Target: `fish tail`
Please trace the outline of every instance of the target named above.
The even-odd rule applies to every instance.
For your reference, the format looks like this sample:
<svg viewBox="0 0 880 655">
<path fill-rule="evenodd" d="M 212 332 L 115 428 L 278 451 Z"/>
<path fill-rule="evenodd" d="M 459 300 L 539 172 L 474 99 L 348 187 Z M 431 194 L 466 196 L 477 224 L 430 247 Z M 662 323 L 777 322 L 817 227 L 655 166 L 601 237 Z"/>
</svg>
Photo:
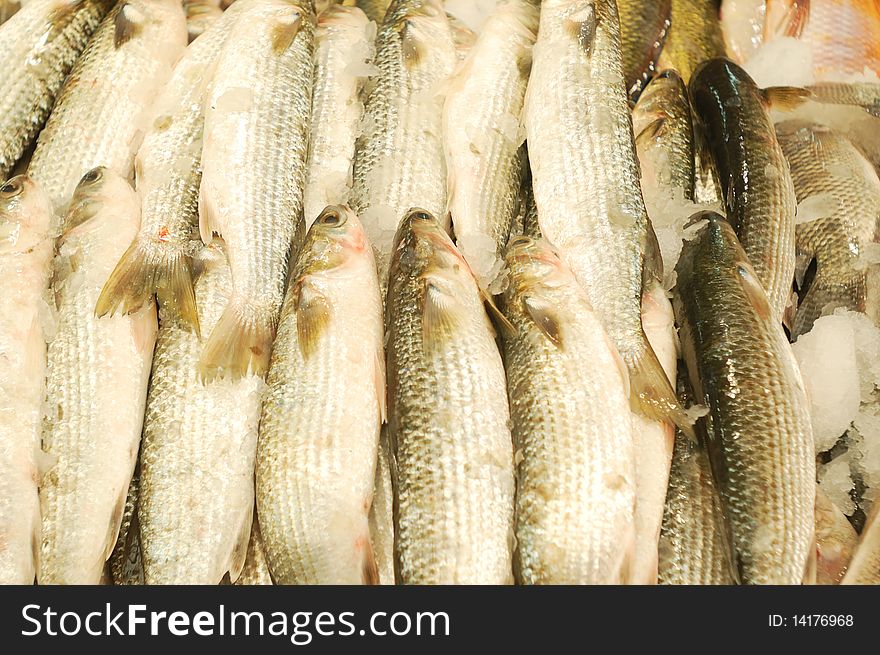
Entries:
<svg viewBox="0 0 880 655">
<path fill-rule="evenodd" d="M 804 294 L 795 311 L 791 332 L 792 340 L 810 331 L 815 321 L 832 308 L 842 307 L 852 311 L 865 312 L 867 285 L 866 276 L 863 272 L 843 280 L 830 280 L 818 272 Z"/>
<path fill-rule="evenodd" d="M 183 325 L 198 335 L 200 330 L 193 286 L 193 273 L 190 259 L 178 245 L 149 243 L 137 238 L 122 256 L 105 284 L 97 301 L 95 312 L 97 316 L 112 315 L 119 311 L 125 314 L 133 313 L 151 301 L 155 293 L 163 308 L 179 319 Z"/>
<path fill-rule="evenodd" d="M 364 542 L 362 569 L 362 581 L 364 585 L 380 585 L 379 570 L 369 533 L 367 533 L 363 540 Z"/>
<path fill-rule="evenodd" d="M 245 565 L 252 532 L 254 524 L 254 511 L 253 504 L 251 504 L 249 510 L 243 518 L 236 541 L 230 554 L 230 558 L 227 569 L 230 581 L 234 582 L 240 577 Z"/>
<path fill-rule="evenodd" d="M 199 373 L 203 382 L 208 382 L 218 378 L 238 379 L 250 373 L 259 376 L 264 376 L 268 369 L 270 353 L 275 334 L 275 318 L 270 308 L 264 304 L 259 306 L 250 300 L 238 297 L 232 297 L 204 346 L 199 365 Z"/>
<path fill-rule="evenodd" d="M 643 347 L 639 353 L 625 360 L 630 380 L 630 402 L 633 410 L 652 420 L 673 423 L 690 439 L 695 439 L 695 434 L 691 420 L 680 405 L 672 386 L 647 338 L 642 335 Z"/>
</svg>

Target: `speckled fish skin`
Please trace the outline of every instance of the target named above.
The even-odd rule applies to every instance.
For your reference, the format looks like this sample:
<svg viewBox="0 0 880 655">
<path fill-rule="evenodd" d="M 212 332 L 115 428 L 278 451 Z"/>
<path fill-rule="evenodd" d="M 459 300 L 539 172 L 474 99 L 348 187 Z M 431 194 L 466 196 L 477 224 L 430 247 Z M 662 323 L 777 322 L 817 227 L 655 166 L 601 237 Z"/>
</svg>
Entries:
<svg viewBox="0 0 880 655">
<path fill-rule="evenodd" d="M 288 258 L 298 225 L 302 224 L 302 190 L 304 186 L 313 72 L 313 45 L 315 21 L 311 0 L 254 0 L 244 7 L 218 58 L 206 109 L 199 204 L 200 232 L 204 242 L 209 243 L 213 232 L 223 237 L 232 273 L 232 292 L 229 303 L 205 345 L 200 363 L 205 379 L 220 377 L 238 378 L 250 372 L 265 376 L 284 292 Z"/>
<path fill-rule="evenodd" d="M 446 204 L 454 227 L 457 246 L 470 265 L 482 287 L 487 287 L 498 272 L 494 264 L 501 256 L 509 236 L 527 163 L 521 143 L 525 136 L 522 115 L 533 47 L 538 25 L 539 6 L 531 0 L 506 0 L 499 3 L 487 19 L 475 44 L 451 80 L 443 111 L 443 124 L 449 196 Z"/>
<path fill-rule="evenodd" d="M 643 189 L 646 183 L 654 189 L 671 192 L 680 189 L 684 199 L 693 201 L 695 176 L 694 157 L 694 139 L 691 110 L 686 88 L 680 75 L 674 70 L 668 69 L 663 71 L 650 82 L 641 95 L 633 110 L 632 117 L 635 140 L 642 177 Z"/>
<path fill-rule="evenodd" d="M 717 171 L 729 218 L 739 240 L 767 293 L 775 317 L 780 322 L 790 299 L 795 267 L 795 215 L 797 203 L 788 165 L 778 143 L 763 95 L 745 71 L 730 60 L 719 58 L 703 63 L 692 78 L 689 87 L 691 98 L 706 136 Z"/>
<path fill-rule="evenodd" d="M 96 311 L 101 316 L 119 311 L 125 313 L 139 309 L 156 295 L 168 321 L 174 318 L 198 333 L 200 326 L 194 300 L 191 254 L 197 250 L 198 196 L 201 173 L 201 156 L 204 121 L 204 101 L 218 54 L 245 3 L 236 3 L 210 31 L 187 48 L 152 109 L 153 118 L 135 159 L 136 184 L 142 200 L 142 219 L 139 233 L 114 270 L 99 298 Z"/>
<path fill-rule="evenodd" d="M 610 0 L 546 0 L 542 3 L 539 32 L 534 51 L 525 112 L 530 164 L 541 234 L 560 249 L 560 254 L 585 289 L 629 370 L 632 405 L 651 419 L 664 420 L 671 418 L 687 430 L 691 428 L 682 414 L 673 391 L 643 331 L 640 316 L 643 274 L 648 248 L 648 220 L 640 188 L 640 176 L 620 62 L 618 21 L 615 3 Z"/>
<path fill-rule="evenodd" d="M 373 492 L 379 434 L 385 410 L 382 303 L 372 249 L 355 214 L 345 206 L 327 207 L 309 230 L 303 248 L 294 264 L 267 380 L 268 388 L 262 415 L 256 473 L 258 509 L 263 539 L 273 580 L 278 584 L 376 584 L 378 576 L 369 534 L 368 517 Z"/>
<path fill-rule="evenodd" d="M 16 176 L 0 186 L 0 307 L 0 584 L 33 584 L 39 548 L 40 516 L 38 491 L 39 473 L 40 424 L 45 370 L 45 310 L 43 291 L 47 286 L 53 251 L 50 230 L 52 207 L 47 197 L 34 182 L 25 176 Z"/>
<path fill-rule="evenodd" d="M 832 503 L 817 485 L 816 492 L 816 531 L 817 569 L 816 584 L 835 585 L 840 583 L 846 572 L 858 544 L 859 536 L 842 511 Z"/>
<path fill-rule="evenodd" d="M 880 503 L 876 503 L 863 528 L 859 544 L 841 584 L 846 585 L 875 585 L 880 584 Z"/>
<path fill-rule="evenodd" d="M 719 19 L 718 4 L 715 0 L 671 0 L 671 25 L 668 31 L 659 60 L 658 68 L 674 68 L 680 75 L 686 84 L 697 66 L 708 59 L 725 55 L 725 45 Z"/>
<path fill-rule="evenodd" d="M 816 276 L 805 285 L 792 325 L 792 339 L 808 332 L 817 318 L 837 307 L 864 312 L 866 300 L 866 273 L 865 250 L 880 232 L 880 180 L 875 169 L 856 146 L 841 134 L 821 125 L 800 121 L 787 121 L 777 125 L 778 140 L 789 164 L 798 203 L 817 195 L 825 195 L 836 207 L 831 214 L 796 226 L 797 277 L 802 278 L 812 260 L 816 260 Z"/>
<path fill-rule="evenodd" d="M 388 431 L 395 462 L 395 543 L 397 583 L 405 584 L 502 584 L 512 582 L 514 471 L 504 368 L 475 280 L 436 217 L 416 209 L 403 220 L 396 237 L 386 306 L 388 397 Z"/>
<path fill-rule="evenodd" d="M 362 10 L 370 20 L 374 21 L 378 24 L 381 24 L 389 7 L 393 0 L 356 0 L 356 6 Z"/>
<path fill-rule="evenodd" d="M 39 137 L 27 173 L 43 187 L 61 217 L 77 183 L 87 171 L 97 166 L 105 166 L 130 179 L 132 175 L 135 154 L 149 123 L 152 102 L 170 75 L 172 67 L 182 53 L 187 41 L 184 15 L 179 0 L 125 0 L 114 7 L 98 28 L 62 87 L 51 115 Z"/>
<path fill-rule="evenodd" d="M 693 240 L 686 242 L 676 270 L 678 274 L 674 306 L 685 358 L 696 401 L 710 407 L 711 424 L 707 442 L 712 468 L 732 532 L 734 552 L 740 579 L 746 584 L 800 584 L 804 576 L 814 537 L 815 466 L 814 445 L 806 395 L 798 367 L 781 325 L 776 321 L 768 299 L 730 224 L 716 213 L 705 212 L 693 218 L 708 221 Z"/>
<path fill-rule="evenodd" d="M 172 320 L 166 320 L 164 309 L 160 307 L 160 323 L 144 420 L 138 512 L 141 549 L 146 584 L 218 584 L 227 572 L 234 581 L 242 571 L 250 533 L 254 501 L 254 468 L 263 384 L 261 379 L 253 375 L 234 381 L 216 380 L 203 385 L 198 376 L 198 362 L 201 351 L 200 339 Z M 195 284 L 196 304 L 207 328 L 213 327 L 227 303 L 231 277 L 219 239 L 197 256 L 197 265 L 203 270 Z"/>
<path fill-rule="evenodd" d="M 518 582 L 526 584 L 618 584 L 627 582 L 635 544 L 634 516 L 636 499 L 635 456 L 625 373 L 617 353 L 576 279 L 546 242 L 520 236 L 512 240 L 505 256 L 511 282 L 502 297 L 502 309 L 516 332 L 504 335 L 504 348 L 514 440 L 517 456 L 516 541 L 514 564 Z"/>
<path fill-rule="evenodd" d="M 125 179 L 110 169 L 96 168 L 86 174 L 73 197 L 57 247 L 53 282 L 58 312 L 57 332 L 48 347 L 47 415 L 42 428 L 42 448 L 53 465 L 43 477 L 40 492 L 42 519 L 42 542 L 37 580 L 39 584 L 97 584 L 117 537 L 140 440 L 148 380 L 157 328 L 155 306 L 148 306 L 129 316 L 98 318 L 93 314 L 96 298 L 114 263 L 137 232 L 140 213 L 138 198 Z"/>
<path fill-rule="evenodd" d="M 363 105 L 359 97 L 369 62 L 373 60 L 376 28 L 359 8 L 336 5 L 319 14 L 315 39 L 315 64 L 308 163 L 303 203 L 306 226 L 310 226 L 327 205 L 347 203 L 350 190 L 355 143 L 363 111 Z"/>
<path fill-rule="evenodd" d="M 810 85 L 806 87 L 810 94 L 810 99 L 826 104 L 856 105 L 863 108 L 874 117 L 880 117 L 880 84 L 863 82 L 842 83 L 832 82 L 825 82 Z"/>
<path fill-rule="evenodd" d="M 672 6 L 671 0 L 616 0 L 620 18 L 620 45 L 623 70 L 626 86 L 633 100 L 637 99 L 639 94 L 654 72 L 657 60 L 663 48 L 670 25 Z"/>
<path fill-rule="evenodd" d="M 441 218 L 446 210 L 446 169 L 442 138 L 442 87 L 452 72 L 457 57 L 447 17 L 440 0 L 394 0 L 390 6 L 376 39 L 376 64 L 381 72 L 373 79 L 365 98 L 364 133 L 358 138 L 354 162 L 351 206 L 363 223 L 375 251 L 381 284 L 385 286 L 394 235 L 399 223 L 411 208 L 420 206 Z"/>
<path fill-rule="evenodd" d="M 117 539 L 108 563 L 113 585 L 144 585 L 143 559 L 141 555 L 138 513 L 138 502 L 140 479 L 140 464 L 138 460 L 127 492 L 123 514 Z"/>
<path fill-rule="evenodd" d="M 241 574 L 233 583 L 238 586 L 273 585 L 266 557 L 258 520 L 255 511 L 245 562 Z"/>
<path fill-rule="evenodd" d="M 17 13 L 4 23 L 0 33 L 0 58 L 5 63 L 0 82 L 0 178 L 5 180 L 16 163 L 36 137 L 53 107 L 56 95 L 93 31 L 113 4 L 112 0 L 30 0 L 23 11 Z M 7 8 L 18 3 L 4 2 L 0 11 L 4 15 Z"/>
<path fill-rule="evenodd" d="M 379 576 L 379 584 L 386 585 L 395 585 L 394 554 L 394 541 L 393 494 L 391 464 L 391 457 L 387 436 L 387 430 L 383 429 L 380 437 L 377 461 L 377 465 L 372 502 L 369 515 L 369 525 L 372 547 Z"/>
</svg>

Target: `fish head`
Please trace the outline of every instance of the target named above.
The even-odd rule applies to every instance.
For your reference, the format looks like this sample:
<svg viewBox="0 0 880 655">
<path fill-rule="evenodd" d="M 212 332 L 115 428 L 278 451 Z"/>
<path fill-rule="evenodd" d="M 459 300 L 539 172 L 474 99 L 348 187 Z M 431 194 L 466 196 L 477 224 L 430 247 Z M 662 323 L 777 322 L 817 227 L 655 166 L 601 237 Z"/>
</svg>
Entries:
<svg viewBox="0 0 880 655">
<path fill-rule="evenodd" d="M 340 272 L 349 269 L 356 258 L 366 256 L 372 259 L 372 250 L 362 225 L 354 211 L 344 205 L 331 205 L 326 207 L 311 226 L 305 238 L 300 259 L 301 274 L 325 273 L 332 271 Z"/>
<path fill-rule="evenodd" d="M 511 282 L 505 295 L 509 296 L 528 292 L 538 287 L 552 288 L 560 286 L 574 278 L 561 259 L 556 249 L 546 239 L 536 239 L 526 236 L 516 236 L 509 242 L 506 250 L 505 259 Z"/>
<path fill-rule="evenodd" d="M 655 76 L 640 95 L 632 113 L 634 133 L 637 139 L 650 127 L 654 137 L 661 130 L 666 120 L 672 117 L 672 112 L 679 111 L 688 112 L 687 89 L 679 73 L 673 69 L 665 69 Z"/>
<path fill-rule="evenodd" d="M 53 211 L 51 203 L 48 197 L 33 180 L 26 175 L 18 175 L 11 178 L 0 187 L 0 254 L 28 252 L 48 236 Z"/>
<path fill-rule="evenodd" d="M 133 233 L 137 231 L 140 221 L 140 208 L 138 196 L 126 178 L 109 168 L 99 165 L 85 173 L 77 185 L 70 202 L 68 210 L 62 224 L 62 240 L 67 240 L 75 236 L 88 233 L 106 227 L 116 232 Z"/>
</svg>

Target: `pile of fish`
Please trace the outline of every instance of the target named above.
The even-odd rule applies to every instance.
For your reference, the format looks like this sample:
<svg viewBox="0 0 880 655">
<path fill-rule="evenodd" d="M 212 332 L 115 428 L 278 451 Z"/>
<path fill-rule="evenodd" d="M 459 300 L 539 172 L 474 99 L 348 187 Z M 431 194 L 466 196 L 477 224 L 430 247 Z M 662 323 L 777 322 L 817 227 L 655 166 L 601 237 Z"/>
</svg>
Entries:
<svg viewBox="0 0 880 655">
<path fill-rule="evenodd" d="M 32 584 L 820 584 L 880 583 L 880 358 L 880 4 L 873 0 L 587 0 L 345 0 L 27 0 L 0 4 L 0 177 L 0 319 L 0 583 Z"/>
</svg>

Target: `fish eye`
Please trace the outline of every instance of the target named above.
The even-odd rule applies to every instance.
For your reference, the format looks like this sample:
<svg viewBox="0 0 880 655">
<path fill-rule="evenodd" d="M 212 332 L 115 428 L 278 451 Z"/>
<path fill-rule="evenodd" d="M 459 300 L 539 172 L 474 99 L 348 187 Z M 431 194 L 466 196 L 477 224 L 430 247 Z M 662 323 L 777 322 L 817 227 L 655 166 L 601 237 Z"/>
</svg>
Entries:
<svg viewBox="0 0 880 655">
<path fill-rule="evenodd" d="M 101 179 L 103 174 L 103 170 L 99 167 L 91 170 L 86 173 L 83 177 L 81 181 L 84 183 L 93 183 Z"/>
<path fill-rule="evenodd" d="M 345 224 L 345 216 L 340 210 L 334 207 L 327 207 L 322 213 L 317 220 L 320 224 L 331 227 L 339 226 Z"/>
<path fill-rule="evenodd" d="M 510 246 L 514 247 L 531 245 L 534 243 L 533 239 L 527 236 L 524 235 L 515 237 L 510 243 Z"/>
<path fill-rule="evenodd" d="M 14 178 L 4 183 L 0 189 L 0 194 L 5 198 L 12 198 L 22 193 L 23 187 L 19 179 Z"/>
<path fill-rule="evenodd" d="M 414 220 L 425 221 L 429 221 L 433 220 L 433 216 L 428 212 L 424 210 L 420 209 L 415 209 L 410 212 L 410 217 Z"/>
</svg>

